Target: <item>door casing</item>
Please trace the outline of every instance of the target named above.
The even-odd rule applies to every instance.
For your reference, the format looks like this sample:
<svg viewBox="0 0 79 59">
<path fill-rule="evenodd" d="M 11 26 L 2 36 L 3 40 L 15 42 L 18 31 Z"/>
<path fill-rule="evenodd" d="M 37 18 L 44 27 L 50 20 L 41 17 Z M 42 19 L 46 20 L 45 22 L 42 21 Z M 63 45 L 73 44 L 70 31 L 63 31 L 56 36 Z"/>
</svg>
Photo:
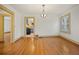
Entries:
<svg viewBox="0 0 79 59">
<path fill-rule="evenodd" d="M 24 36 L 26 36 L 26 19 L 29 18 L 33 18 L 34 20 L 34 30 L 35 28 L 35 17 L 30 17 L 32 16 L 26 17 L 25 15 L 24 20 Z M 34 33 L 35 36 L 35 29 L 33 33 Z"/>
<path fill-rule="evenodd" d="M 11 34 L 12 38 L 10 41 L 11 42 L 13 42 L 14 37 L 13 39 L 14 35 L 13 37 L 14 31 L 14 12 L 10 10 L 6 7 L 0 4 L 0 9 L 10 14 L 11 15 L 6 14 L 2 14 L 2 17 L 3 17 L 5 16 L 11 16 L 11 30 L 12 36 Z M 2 25 L 1 23 L 2 27 L 1 30 L 2 28 L 2 34 L 0 31 L 0 35 L 3 35 L 1 37 L 5 36 L 4 35 L 4 22 L 3 18 L 2 18 Z M 1 40 L 4 41 L 4 40 L 5 39 Z"/>
</svg>

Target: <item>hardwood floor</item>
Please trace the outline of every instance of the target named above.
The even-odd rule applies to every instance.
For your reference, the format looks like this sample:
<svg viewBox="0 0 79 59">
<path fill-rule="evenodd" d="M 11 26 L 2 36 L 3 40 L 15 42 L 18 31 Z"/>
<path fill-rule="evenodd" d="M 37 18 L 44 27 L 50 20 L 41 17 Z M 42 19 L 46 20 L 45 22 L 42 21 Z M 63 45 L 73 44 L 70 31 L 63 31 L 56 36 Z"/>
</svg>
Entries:
<svg viewBox="0 0 79 59">
<path fill-rule="evenodd" d="M 5 45 L 9 45 L 10 44 L 11 36 L 11 32 L 5 32 L 4 35 L 4 39 Z"/>
<path fill-rule="evenodd" d="M 24 37 L 26 38 L 21 38 L 14 43 L 11 44 L 7 46 L 4 45 L 3 54 L 8 55 L 79 55 L 79 45 L 76 45 L 68 41 L 63 39 L 64 38 L 56 37 L 50 37 L 46 38 L 48 37 L 44 38 L 40 38 L 36 37 L 34 38 L 30 37 L 32 38 L 28 37 L 29 38 Z"/>
</svg>

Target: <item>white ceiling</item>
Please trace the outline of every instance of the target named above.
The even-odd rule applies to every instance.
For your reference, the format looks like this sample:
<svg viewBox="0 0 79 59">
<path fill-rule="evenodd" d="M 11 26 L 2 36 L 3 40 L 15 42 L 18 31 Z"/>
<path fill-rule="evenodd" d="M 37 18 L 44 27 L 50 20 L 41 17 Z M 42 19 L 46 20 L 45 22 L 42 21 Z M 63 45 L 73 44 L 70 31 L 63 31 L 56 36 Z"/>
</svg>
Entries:
<svg viewBox="0 0 79 59">
<path fill-rule="evenodd" d="M 28 13 L 33 14 L 41 13 L 42 11 L 42 4 L 12 4 L 9 6 L 11 6 L 17 10 L 23 13 L 27 13 L 26 14 Z M 59 14 L 65 11 L 75 5 L 73 4 L 44 4 L 46 5 L 45 8 L 47 13 L 58 14 Z"/>
</svg>

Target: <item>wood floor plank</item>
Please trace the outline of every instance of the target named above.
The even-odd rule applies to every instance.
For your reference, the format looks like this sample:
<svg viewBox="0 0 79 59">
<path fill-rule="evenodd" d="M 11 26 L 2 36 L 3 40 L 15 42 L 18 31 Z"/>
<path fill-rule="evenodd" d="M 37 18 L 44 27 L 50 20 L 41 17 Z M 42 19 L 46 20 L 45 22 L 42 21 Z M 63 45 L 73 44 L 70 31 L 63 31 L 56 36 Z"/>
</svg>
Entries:
<svg viewBox="0 0 79 59">
<path fill-rule="evenodd" d="M 3 49 L 2 47 L 4 54 L 5 55 L 79 55 L 79 45 L 76 45 L 68 41 L 63 39 L 64 38 L 56 37 L 50 37 L 46 38 L 48 37 L 44 38 L 40 38 L 28 37 L 29 38 L 25 37 L 24 38 L 20 38 L 17 42 L 7 45 L 9 46 L 4 45 Z"/>
</svg>

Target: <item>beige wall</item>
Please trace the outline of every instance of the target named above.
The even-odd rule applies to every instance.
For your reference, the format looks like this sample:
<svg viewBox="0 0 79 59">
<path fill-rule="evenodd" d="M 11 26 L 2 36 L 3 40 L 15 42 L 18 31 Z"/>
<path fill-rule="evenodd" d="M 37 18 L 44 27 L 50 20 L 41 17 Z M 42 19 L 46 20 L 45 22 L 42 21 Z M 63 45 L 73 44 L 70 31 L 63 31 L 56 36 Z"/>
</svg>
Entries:
<svg viewBox="0 0 79 59">
<path fill-rule="evenodd" d="M 62 14 L 60 15 L 64 15 L 66 13 L 71 13 L 71 33 L 70 34 L 66 33 L 64 33 L 60 32 L 60 35 L 66 38 L 73 40 L 77 42 L 79 42 L 79 5 L 76 6 L 71 8 Z"/>
<path fill-rule="evenodd" d="M 21 25 L 23 18 L 24 20 L 24 18 L 23 14 L 19 12 L 15 9 L 11 7 L 11 6 L 7 4 L 8 5 L 5 4 L 4 6 L 11 10 L 15 13 L 14 24 L 14 32 L 13 37 L 13 41 L 15 41 L 22 36 L 23 36 L 22 33 L 22 23 Z"/>
<path fill-rule="evenodd" d="M 35 17 L 35 34 L 41 36 L 55 36 L 59 35 L 59 23 L 56 15 L 48 14 L 46 15 L 48 15 L 47 18 L 43 19 L 39 14 L 24 14 L 28 17 L 29 16 Z M 23 24 L 22 23 L 22 26 L 25 26 L 23 25 L 25 23 L 23 22 L 25 21 L 22 21 Z M 24 28 L 23 28 L 23 32 L 24 32 Z"/>
</svg>

